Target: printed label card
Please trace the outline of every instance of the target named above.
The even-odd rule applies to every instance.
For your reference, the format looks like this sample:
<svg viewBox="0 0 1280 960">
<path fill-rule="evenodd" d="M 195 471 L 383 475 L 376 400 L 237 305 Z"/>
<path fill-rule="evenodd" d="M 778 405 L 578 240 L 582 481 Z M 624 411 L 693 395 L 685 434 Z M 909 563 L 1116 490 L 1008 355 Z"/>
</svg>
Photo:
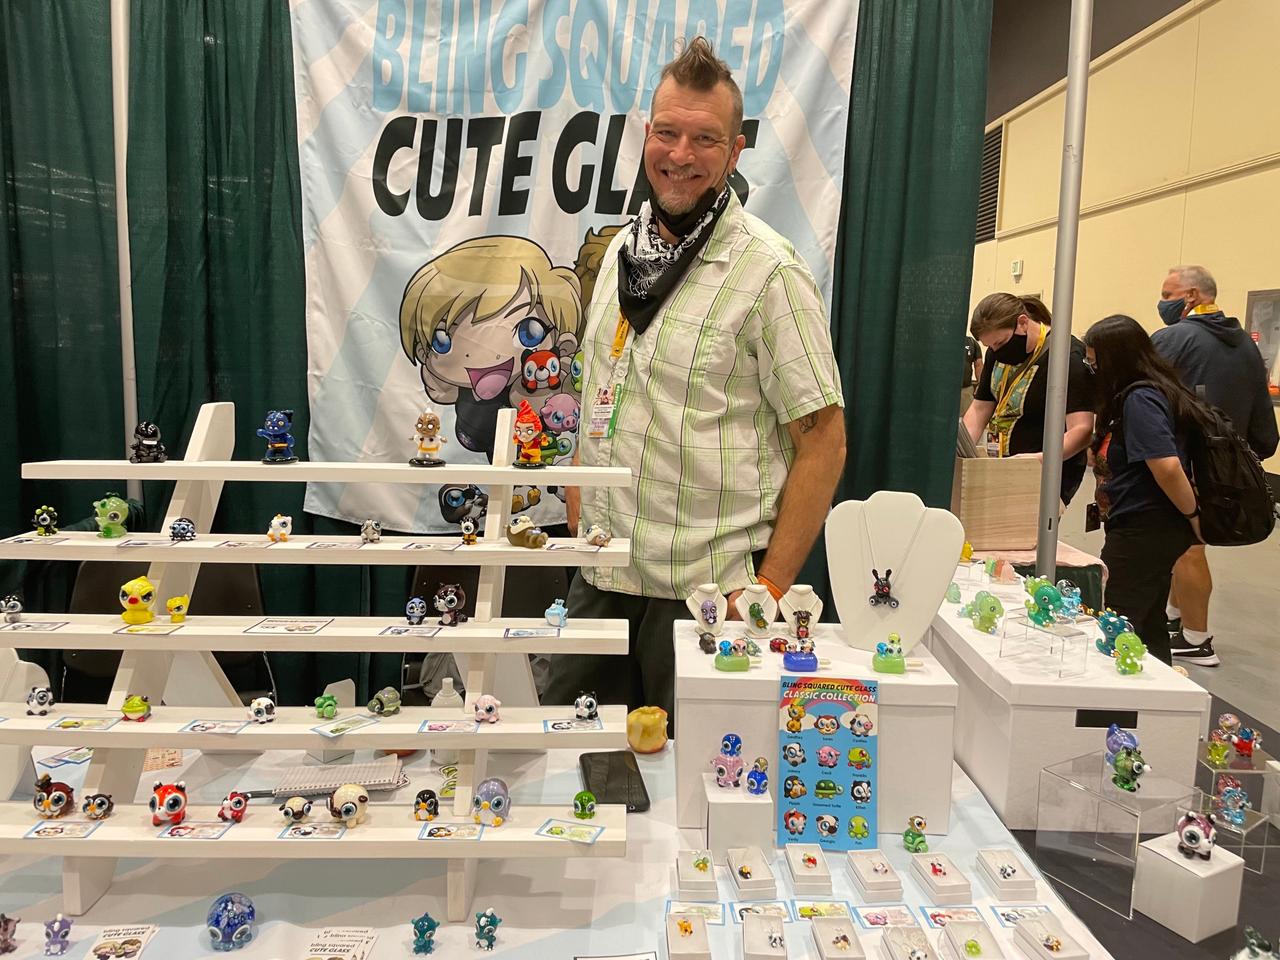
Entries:
<svg viewBox="0 0 1280 960">
<path fill-rule="evenodd" d="M 784 922 L 793 922 L 794 918 L 788 904 L 783 900 L 768 901 L 736 902 L 730 903 L 730 913 L 735 924 L 742 924 L 745 914 L 753 914 L 778 919 Z"/>
<path fill-rule="evenodd" d="M 335 840 L 341 838 L 348 829 L 342 822 L 304 822 L 287 825 L 278 836 L 279 839 L 292 840 Z"/>
<path fill-rule="evenodd" d="M 855 908 L 855 913 L 861 926 L 867 929 L 883 929 L 889 927 L 913 927 L 919 925 L 910 907 L 904 904 L 896 905 L 881 905 Z"/>
<path fill-rule="evenodd" d="M 86 821 L 56 820 L 54 821 L 42 821 L 34 825 L 24 834 L 24 838 L 41 839 L 82 839 L 88 837 L 101 825 L 102 821 Z"/>
<path fill-rule="evenodd" d="M 356 715 L 347 717 L 341 717 L 311 728 L 315 732 L 328 738 L 336 738 L 348 733 L 380 722 L 377 717 L 366 715 Z"/>
<path fill-rule="evenodd" d="M 179 732 L 220 734 L 225 735 L 234 735 L 238 733 L 249 725 L 249 721 L 205 719 L 198 719 L 189 722 L 181 728 Z"/>
<path fill-rule="evenodd" d="M 43 621 L 23 620 L 15 623 L 6 623 L 0 626 L 0 631 L 21 632 L 52 632 L 68 625 L 67 621 Z"/>
<path fill-rule="evenodd" d="M 797 917 L 803 920 L 819 917 L 851 918 L 851 907 L 846 901 L 822 900 L 802 900 L 798 899 L 793 901 L 793 906 Z"/>
<path fill-rule="evenodd" d="M 419 839 L 426 840 L 455 840 L 464 841 L 479 840 L 483 835 L 486 826 L 480 824 L 463 822 L 459 823 L 443 822 L 431 822 L 423 825 L 419 832 Z"/>
<path fill-rule="evenodd" d="M 559 733 L 580 731 L 603 730 L 603 722 L 598 718 L 591 720 L 579 719 L 570 717 L 562 719 L 543 721 L 543 732 L 548 733 Z"/>
<path fill-rule="evenodd" d="M 971 906 L 920 906 L 920 912 L 929 928 L 939 929 L 953 922 L 982 922 L 981 912 L 975 907 Z"/>
<path fill-rule="evenodd" d="M 301 634 L 308 635 L 318 633 L 331 623 L 333 619 L 299 618 L 278 618 L 265 618 L 245 630 L 244 634 Z"/>
<path fill-rule="evenodd" d="M 441 628 L 436 626 L 402 624 L 389 626 L 379 632 L 379 636 L 411 636 L 428 638 L 433 637 L 439 633 Z"/>
<path fill-rule="evenodd" d="M 157 836 L 161 838 L 172 839 L 207 840 L 216 840 L 223 836 L 232 825 L 230 822 L 216 821 L 184 821 L 179 824 L 171 824 L 163 828 Z"/>
<path fill-rule="evenodd" d="M 549 819 L 534 832 L 536 836 L 569 841 L 586 845 L 593 845 L 605 830 L 604 826 L 594 826 L 579 822 Z"/>
<path fill-rule="evenodd" d="M 668 900 L 666 904 L 666 914 L 695 915 L 702 916 L 708 925 L 725 925 L 725 908 L 723 903 L 715 902 L 690 902 L 675 900 Z"/>
<path fill-rule="evenodd" d="M 419 727 L 419 733 L 429 734 L 450 733 L 473 734 L 477 732 L 479 724 L 472 720 L 439 721 L 425 720 Z"/>
<path fill-rule="evenodd" d="M 54 730 L 91 730 L 100 731 L 109 729 L 122 720 L 120 716 L 114 717 L 62 717 L 50 723 L 47 729 Z"/>
</svg>

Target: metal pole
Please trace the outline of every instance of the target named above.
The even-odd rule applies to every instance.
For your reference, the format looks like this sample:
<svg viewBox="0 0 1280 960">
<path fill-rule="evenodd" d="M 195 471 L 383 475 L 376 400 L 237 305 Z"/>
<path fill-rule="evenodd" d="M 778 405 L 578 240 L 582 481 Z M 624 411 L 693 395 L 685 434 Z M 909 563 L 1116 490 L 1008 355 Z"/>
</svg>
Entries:
<svg viewBox="0 0 1280 960">
<path fill-rule="evenodd" d="M 1049 371 L 1045 408 L 1041 486 L 1036 564 L 1038 575 L 1053 579 L 1056 571 L 1057 531 L 1061 499 L 1062 456 L 1078 234 L 1093 0 L 1072 0 L 1068 67 L 1053 290 L 1053 328 L 1059 332 L 1050 338 Z"/>
<path fill-rule="evenodd" d="M 117 228 L 118 276 L 124 420 L 124 450 L 127 458 L 132 431 L 138 420 L 137 382 L 131 292 L 131 270 L 127 186 L 128 101 L 129 83 L 129 0 L 111 0 L 112 102 L 115 167 L 115 193 Z M 142 496 L 141 480 L 132 479 L 127 482 L 127 497 L 140 502 Z"/>
</svg>

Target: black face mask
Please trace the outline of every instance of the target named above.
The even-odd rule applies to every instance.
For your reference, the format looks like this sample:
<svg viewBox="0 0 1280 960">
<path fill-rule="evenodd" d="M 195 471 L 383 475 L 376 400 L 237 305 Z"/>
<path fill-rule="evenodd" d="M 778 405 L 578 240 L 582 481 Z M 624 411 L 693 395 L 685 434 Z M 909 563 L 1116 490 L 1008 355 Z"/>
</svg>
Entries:
<svg viewBox="0 0 1280 960">
<path fill-rule="evenodd" d="M 659 203 L 655 195 L 651 196 L 650 201 L 653 215 L 658 222 L 674 235 L 682 238 L 690 232 L 712 206 L 719 194 L 714 188 L 708 188 L 689 211 L 680 215 L 674 215 L 665 210 Z"/>
<path fill-rule="evenodd" d="M 1026 334 L 1014 333 L 1006 343 L 997 349 L 993 350 L 993 358 L 1003 364 L 1016 366 L 1025 362 L 1028 357 L 1028 339 Z"/>
</svg>

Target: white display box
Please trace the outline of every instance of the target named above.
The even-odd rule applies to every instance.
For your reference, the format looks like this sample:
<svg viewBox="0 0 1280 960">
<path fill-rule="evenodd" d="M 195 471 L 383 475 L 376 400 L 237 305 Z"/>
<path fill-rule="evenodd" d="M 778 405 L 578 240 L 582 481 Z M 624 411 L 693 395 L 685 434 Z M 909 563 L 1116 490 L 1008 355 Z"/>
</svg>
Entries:
<svg viewBox="0 0 1280 960">
<path fill-rule="evenodd" d="M 1111 659 L 1095 650 L 1089 650 L 1083 675 L 1064 678 L 1032 659 L 999 657 L 1000 638 L 975 630 L 967 619 L 958 618 L 955 605 L 944 603 L 926 640 L 939 665 L 960 685 L 955 721 L 956 758 L 1010 830 L 1035 829 L 1039 768 L 1103 748 L 1108 724 L 1115 722 L 1138 735 L 1144 757 L 1161 776 L 1189 784 L 1194 782 L 1198 741 L 1208 728 L 1211 697 L 1199 686 L 1149 655 L 1143 660 L 1144 672 L 1129 677 L 1118 674 Z M 958 583 L 965 603 L 981 588 L 998 595 L 1007 609 L 1020 609 L 1026 593 L 1020 584 Z"/>
<path fill-rule="evenodd" d="M 976 941 L 981 949 L 981 953 L 976 955 L 985 960 L 1002 960 L 1005 956 L 997 939 L 985 923 L 978 921 L 951 921 L 944 928 L 939 940 L 939 953 L 949 960 L 970 960 L 964 945 L 971 940 Z"/>
<path fill-rule="evenodd" d="M 885 930 L 882 936 L 880 949 L 883 960 L 938 960 L 938 954 L 924 932 L 918 927 L 893 927 Z"/>
<path fill-rule="evenodd" d="M 850 874 L 863 901 L 870 903 L 900 902 L 903 898 L 903 888 L 900 876 L 879 849 L 855 850 L 847 853 Z M 877 872 L 878 865 L 885 867 L 883 871 Z"/>
<path fill-rule="evenodd" d="M 676 862 L 677 890 L 680 899 L 685 901 L 708 902 L 719 900 L 718 891 L 711 851 L 705 850 L 683 850 L 678 853 Z M 699 870 L 695 865 L 696 860 L 706 857 L 707 865 L 706 870 Z"/>
<path fill-rule="evenodd" d="M 1058 919 L 1050 913 L 1043 913 L 1034 917 L 1024 918 L 1015 928 L 1015 939 L 1028 957 L 1041 958 L 1048 960 L 1086 960 L 1090 955 L 1083 947 L 1066 933 Z M 1043 944 L 1046 937 L 1053 937 L 1057 942 L 1057 949 L 1050 949 Z"/>
<path fill-rule="evenodd" d="M 785 941 L 785 926 L 780 918 L 763 916 L 758 914 L 746 914 L 743 918 L 742 926 L 743 934 L 743 960 L 781 960 L 787 956 Z M 770 943 L 770 935 L 783 938 L 781 943 L 776 946 Z"/>
<path fill-rule="evenodd" d="M 1037 899 L 1037 887 L 1035 878 L 1014 850 L 1007 848 L 989 848 L 979 850 L 975 860 L 977 872 L 999 902 L 1033 901 Z M 1015 873 L 1010 877 L 1002 877 L 1000 871 L 1003 866 L 1013 867 Z"/>
<path fill-rule="evenodd" d="M 705 916 L 693 914 L 673 914 L 666 916 L 666 935 L 668 956 L 673 960 L 711 960 L 711 953 Z M 691 928 L 691 932 L 682 935 L 680 927 L 682 921 L 686 921 Z"/>
<path fill-rule="evenodd" d="M 912 855 L 913 872 L 917 881 L 926 892 L 931 903 L 939 905 L 952 905 L 973 902 L 971 882 L 947 855 L 936 853 L 918 853 Z M 942 872 L 936 874 L 933 870 L 935 863 Z"/>
<path fill-rule="evenodd" d="M 837 917 L 814 917 L 810 919 L 812 935 L 820 960 L 865 960 L 866 952 L 858 937 L 855 922 L 851 918 Z M 838 937 L 846 938 L 848 942 L 847 946 L 837 946 L 835 942 Z"/>
<path fill-rule="evenodd" d="M 776 880 L 771 866 L 763 851 L 755 846 L 744 848 L 733 848 L 728 851 L 727 864 L 739 898 L 743 900 L 776 900 Z M 740 871 L 745 870 L 749 871 L 750 877 L 744 877 Z"/>
<path fill-rule="evenodd" d="M 819 898 L 832 896 L 832 876 L 821 847 L 816 844 L 786 844 L 785 849 L 785 858 L 790 872 L 793 889 L 797 896 Z M 811 866 L 805 864 L 805 857 L 810 857 L 815 863 Z"/>
<path fill-rule="evenodd" d="M 1199 857 L 1187 858 L 1177 848 L 1177 833 L 1171 833 L 1142 843 L 1139 848 L 1134 898 L 1134 908 L 1194 944 L 1236 925 L 1244 872 L 1244 861 L 1228 850 L 1216 848 L 1207 861 Z"/>
<path fill-rule="evenodd" d="M 773 844 L 774 824 L 774 806 L 768 794 L 754 796 L 739 788 L 719 788 L 712 773 L 705 773 L 702 778 L 704 801 L 702 805 L 706 817 L 703 827 L 715 864 L 726 865 L 728 849 L 738 847 L 772 848 Z"/>
<path fill-rule="evenodd" d="M 880 824 L 904 824 L 912 814 L 926 817 L 932 832 L 945 833 L 949 828 L 955 711 L 958 694 L 957 685 L 922 646 L 909 655 L 922 661 L 922 667 L 898 676 L 876 673 L 870 667 L 871 653 L 846 646 L 836 624 L 820 623 L 812 631 L 819 658 L 830 662 L 817 675 L 877 680 L 880 690 L 879 725 L 878 815 Z M 777 756 L 779 678 L 783 673 L 781 655 L 764 650 L 758 664 L 742 674 L 715 671 L 712 656 L 700 652 L 694 621 L 676 621 L 673 631 L 676 663 L 677 827 L 701 828 L 706 825 L 703 775 L 718 754 L 723 734 L 734 731 L 744 739 L 743 758 L 748 769 L 757 755 L 770 760 L 769 798 L 779 786 L 774 769 Z M 742 624 L 727 623 L 721 639 L 743 636 Z M 785 634 L 785 623 L 774 624 L 778 636 Z"/>
</svg>

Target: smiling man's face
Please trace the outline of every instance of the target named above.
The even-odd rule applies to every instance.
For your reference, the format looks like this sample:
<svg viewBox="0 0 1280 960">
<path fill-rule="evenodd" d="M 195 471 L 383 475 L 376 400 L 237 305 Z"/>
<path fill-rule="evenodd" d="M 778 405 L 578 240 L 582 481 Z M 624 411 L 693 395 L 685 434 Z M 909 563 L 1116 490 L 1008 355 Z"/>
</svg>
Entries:
<svg viewBox="0 0 1280 960">
<path fill-rule="evenodd" d="M 668 78 L 662 82 L 654 96 L 651 120 L 646 125 L 644 156 L 646 174 L 653 194 L 662 208 L 676 217 L 690 211 L 707 189 L 720 190 L 735 166 L 746 139 L 732 130 L 734 111 L 729 87 L 722 83 L 707 91 L 694 90 Z"/>
</svg>

